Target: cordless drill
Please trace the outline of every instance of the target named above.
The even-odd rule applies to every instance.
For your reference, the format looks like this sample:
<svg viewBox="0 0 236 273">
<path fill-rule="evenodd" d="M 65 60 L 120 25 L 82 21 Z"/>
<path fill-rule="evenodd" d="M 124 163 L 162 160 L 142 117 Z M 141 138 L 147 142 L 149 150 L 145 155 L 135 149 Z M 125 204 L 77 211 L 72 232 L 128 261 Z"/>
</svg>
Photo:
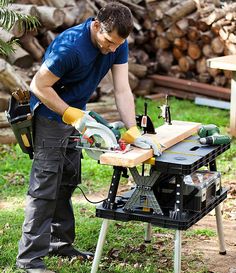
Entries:
<svg viewBox="0 0 236 273">
<path fill-rule="evenodd" d="M 199 140 L 200 144 L 207 145 L 217 145 L 226 144 L 230 143 L 231 139 L 229 136 L 225 135 L 221 135 L 220 132 L 219 128 L 216 125 L 212 124 L 207 124 L 209 125 L 204 125 L 199 128 L 198 133 L 198 134 L 200 138 Z"/>
</svg>

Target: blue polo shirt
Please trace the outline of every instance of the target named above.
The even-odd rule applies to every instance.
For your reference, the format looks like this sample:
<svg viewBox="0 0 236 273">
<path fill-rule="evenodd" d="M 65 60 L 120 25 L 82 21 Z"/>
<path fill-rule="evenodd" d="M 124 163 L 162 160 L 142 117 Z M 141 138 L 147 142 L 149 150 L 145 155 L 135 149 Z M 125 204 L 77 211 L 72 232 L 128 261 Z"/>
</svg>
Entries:
<svg viewBox="0 0 236 273">
<path fill-rule="evenodd" d="M 44 63 L 53 74 L 60 78 L 58 82 L 53 87 L 54 89 L 63 100 L 71 106 L 79 108 L 84 110 L 89 99 L 92 94 L 96 89 L 100 81 L 107 73 L 113 64 L 118 64 L 127 63 L 128 59 L 128 45 L 127 40 L 121 45 L 117 49 L 114 53 L 102 54 L 98 48 L 92 43 L 90 33 L 90 26 L 93 19 L 90 18 L 81 24 L 68 29 L 58 35 L 54 41 L 50 44 L 45 53 L 43 60 Z M 30 102 L 31 108 L 33 110 L 37 109 L 36 113 L 46 117 L 49 119 L 62 122 L 61 116 L 51 110 L 41 103 L 37 97 L 32 94 Z"/>
</svg>

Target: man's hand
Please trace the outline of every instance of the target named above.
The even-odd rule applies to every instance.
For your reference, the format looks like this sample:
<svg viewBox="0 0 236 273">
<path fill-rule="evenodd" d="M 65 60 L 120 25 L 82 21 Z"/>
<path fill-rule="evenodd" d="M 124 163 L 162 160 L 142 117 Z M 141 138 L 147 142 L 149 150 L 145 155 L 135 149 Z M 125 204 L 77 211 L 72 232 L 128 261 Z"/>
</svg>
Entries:
<svg viewBox="0 0 236 273">
<path fill-rule="evenodd" d="M 96 122 L 88 113 L 77 108 L 72 107 L 68 107 L 65 111 L 62 117 L 62 119 L 64 122 L 73 126 L 80 132 L 83 133 L 84 130 L 87 122 Z"/>
<path fill-rule="evenodd" d="M 161 146 L 159 142 L 157 140 L 155 136 L 156 135 L 142 135 L 137 127 L 138 126 L 133 126 L 122 135 L 122 139 L 126 141 L 126 142 L 134 145 L 137 147 L 144 149 L 148 149 L 152 148 L 154 153 L 154 155 L 159 156 L 161 155 Z"/>
<path fill-rule="evenodd" d="M 135 139 L 135 140 L 133 144 L 137 147 L 145 149 L 150 149 L 150 146 L 153 150 L 154 155 L 159 156 L 162 154 L 161 150 L 161 146 L 159 142 L 157 140 L 155 136 L 156 135 L 150 135 L 146 136 L 144 135 Z"/>
</svg>

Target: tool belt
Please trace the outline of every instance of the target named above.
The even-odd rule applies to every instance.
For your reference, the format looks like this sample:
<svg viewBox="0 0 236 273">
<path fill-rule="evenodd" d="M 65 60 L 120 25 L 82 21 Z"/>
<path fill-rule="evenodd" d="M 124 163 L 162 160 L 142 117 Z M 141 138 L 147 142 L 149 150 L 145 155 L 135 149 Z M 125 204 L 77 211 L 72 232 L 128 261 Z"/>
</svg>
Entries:
<svg viewBox="0 0 236 273">
<path fill-rule="evenodd" d="M 10 98 L 8 112 L 7 110 L 6 115 L 17 141 L 20 147 L 23 152 L 29 155 L 32 160 L 34 151 L 33 144 L 33 114 L 31 113 L 29 101 L 30 97 L 29 91 L 18 89 L 12 93 L 12 97 Z"/>
</svg>

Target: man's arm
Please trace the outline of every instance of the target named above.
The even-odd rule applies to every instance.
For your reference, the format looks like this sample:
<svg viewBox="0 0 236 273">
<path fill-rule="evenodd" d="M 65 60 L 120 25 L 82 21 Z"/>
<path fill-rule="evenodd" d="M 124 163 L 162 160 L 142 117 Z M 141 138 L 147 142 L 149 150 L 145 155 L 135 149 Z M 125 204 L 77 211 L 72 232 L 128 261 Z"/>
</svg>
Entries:
<svg viewBox="0 0 236 273">
<path fill-rule="evenodd" d="M 151 136 L 144 136 L 146 135 L 141 136 L 140 132 L 136 125 L 135 114 L 135 107 L 133 95 L 128 81 L 128 63 L 124 64 L 118 65 L 113 65 L 112 70 L 114 87 L 115 91 L 115 97 L 118 110 L 121 116 L 122 120 L 125 124 L 128 130 L 122 135 L 122 139 L 128 143 L 132 143 L 136 146 L 145 149 L 153 148 L 154 155 L 161 156 L 161 146 L 158 141 L 155 135 Z"/>
<path fill-rule="evenodd" d="M 69 106 L 69 105 L 62 100 L 55 91 L 52 87 L 54 83 L 58 81 L 59 79 L 58 77 L 48 70 L 48 68 L 43 64 L 35 75 L 30 85 L 31 92 L 32 91 L 35 95 L 35 96 L 39 98 L 43 104 L 44 104 L 49 108 L 62 116 L 65 111 Z"/>
<path fill-rule="evenodd" d="M 121 64 L 113 65 L 112 70 L 113 81 L 114 87 L 115 93 L 114 91 L 117 108 L 120 114 L 122 120 L 125 124 L 126 128 L 131 128 L 131 127 L 136 125 L 135 114 L 135 109 L 134 98 L 129 84 L 128 75 L 128 63 L 124 63 L 126 64 Z"/>
<path fill-rule="evenodd" d="M 48 107 L 48 108 L 62 116 L 62 120 L 67 124 L 74 126 L 78 131 L 83 131 L 85 126 L 86 122 L 90 120 L 94 121 L 93 118 L 86 114 L 81 110 L 77 108 L 71 107 L 64 101 L 60 98 L 53 88 L 53 84 L 59 80 L 59 78 L 51 72 L 50 72 L 48 68 L 43 64 L 39 70 L 35 75 L 31 83 L 30 88 L 33 93 L 40 99 L 42 103 Z"/>
</svg>

